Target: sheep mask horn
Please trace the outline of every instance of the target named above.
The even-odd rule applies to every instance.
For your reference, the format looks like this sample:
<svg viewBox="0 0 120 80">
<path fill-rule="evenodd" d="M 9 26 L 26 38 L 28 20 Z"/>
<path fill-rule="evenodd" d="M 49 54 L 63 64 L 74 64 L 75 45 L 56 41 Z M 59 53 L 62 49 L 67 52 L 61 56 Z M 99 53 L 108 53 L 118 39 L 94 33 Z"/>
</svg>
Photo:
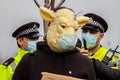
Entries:
<svg viewBox="0 0 120 80">
<path fill-rule="evenodd" d="M 86 25 L 89 20 L 89 18 L 84 16 L 76 17 L 75 13 L 70 9 L 68 8 L 61 8 L 56 11 L 53 11 L 48 9 L 44 7 L 40 7 L 40 13 L 42 17 L 45 21 L 50 22 L 50 25 L 49 25 L 47 33 L 46 38 L 48 45 L 52 51 L 59 53 L 70 51 L 74 49 L 75 49 L 75 48 L 77 41 L 77 31 L 79 27 L 84 27 L 82 26 Z"/>
</svg>

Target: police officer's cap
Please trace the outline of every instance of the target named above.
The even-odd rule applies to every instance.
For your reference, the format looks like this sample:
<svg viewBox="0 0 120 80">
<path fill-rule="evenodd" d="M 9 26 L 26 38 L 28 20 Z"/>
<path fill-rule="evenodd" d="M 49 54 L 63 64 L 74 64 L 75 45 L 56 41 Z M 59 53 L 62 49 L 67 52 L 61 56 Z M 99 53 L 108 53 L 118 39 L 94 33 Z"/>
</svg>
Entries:
<svg viewBox="0 0 120 80">
<path fill-rule="evenodd" d="M 29 37 L 30 38 L 35 37 L 39 37 L 40 35 L 38 30 L 40 25 L 39 23 L 35 22 L 31 22 L 26 24 L 25 24 L 20 27 L 16 30 L 14 30 L 16 31 L 12 33 L 12 37 L 16 38 L 23 37 Z"/>
<path fill-rule="evenodd" d="M 88 13 L 88 14 L 83 15 L 86 16 L 90 18 L 90 20 L 88 22 L 82 29 L 88 28 L 101 31 L 101 32 L 105 33 L 107 31 L 108 27 L 108 25 L 106 21 L 101 17 L 97 15 L 92 13 Z"/>
</svg>

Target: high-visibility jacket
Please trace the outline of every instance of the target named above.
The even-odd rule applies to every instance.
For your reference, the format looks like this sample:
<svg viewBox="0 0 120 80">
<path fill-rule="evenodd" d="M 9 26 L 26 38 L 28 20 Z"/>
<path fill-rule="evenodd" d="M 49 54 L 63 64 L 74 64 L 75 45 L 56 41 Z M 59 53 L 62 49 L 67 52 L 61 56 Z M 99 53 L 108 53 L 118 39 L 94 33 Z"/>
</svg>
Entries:
<svg viewBox="0 0 120 80">
<path fill-rule="evenodd" d="M 93 54 L 95 55 L 91 55 L 90 58 L 92 58 L 96 59 L 100 61 L 104 60 L 103 59 L 106 55 L 108 51 L 109 50 L 102 46 L 97 50 L 97 52 Z M 109 60 L 108 66 L 110 63 L 111 66 L 110 67 L 114 69 L 118 69 L 118 65 L 116 65 L 116 61 L 114 57 L 114 55 L 110 61 Z M 120 54 L 118 54 L 118 57 L 120 61 Z"/>
<path fill-rule="evenodd" d="M 20 48 L 19 47 L 17 55 L 13 58 L 12 57 L 13 61 L 10 60 L 12 59 L 9 59 L 4 62 L 0 64 L 0 80 L 12 80 L 12 75 L 13 77 L 14 70 L 19 63 L 23 56 L 27 53 L 29 52 L 24 50 Z M 13 64 L 14 64 L 14 65 L 13 66 Z"/>
</svg>

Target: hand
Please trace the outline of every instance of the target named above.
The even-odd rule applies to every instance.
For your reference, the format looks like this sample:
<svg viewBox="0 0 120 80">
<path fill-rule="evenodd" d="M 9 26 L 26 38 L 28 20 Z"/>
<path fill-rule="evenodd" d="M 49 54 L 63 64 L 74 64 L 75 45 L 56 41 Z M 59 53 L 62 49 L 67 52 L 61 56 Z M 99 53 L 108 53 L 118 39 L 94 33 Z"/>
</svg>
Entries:
<svg viewBox="0 0 120 80">
<path fill-rule="evenodd" d="M 88 50 L 84 50 L 78 47 L 76 47 L 79 52 L 83 55 L 89 57 L 90 56 L 90 52 Z"/>
</svg>

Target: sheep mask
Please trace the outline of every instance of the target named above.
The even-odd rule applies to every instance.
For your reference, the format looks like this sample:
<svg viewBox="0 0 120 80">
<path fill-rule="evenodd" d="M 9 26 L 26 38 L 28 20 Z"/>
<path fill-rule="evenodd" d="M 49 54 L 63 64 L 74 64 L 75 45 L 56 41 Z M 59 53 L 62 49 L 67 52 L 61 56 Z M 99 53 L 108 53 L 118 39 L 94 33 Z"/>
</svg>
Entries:
<svg viewBox="0 0 120 80">
<path fill-rule="evenodd" d="M 42 17 L 45 21 L 50 22 L 50 25 L 49 25 L 47 33 L 46 38 L 48 45 L 52 51 L 59 53 L 70 51 L 74 49 L 75 49 L 76 44 L 77 40 L 77 32 L 78 28 L 84 26 L 89 20 L 89 18 L 84 16 L 78 17 L 77 18 L 75 14 L 71 9 L 67 8 L 61 8 L 56 11 L 53 11 L 48 9 L 44 7 L 40 7 L 40 13 Z"/>
</svg>

